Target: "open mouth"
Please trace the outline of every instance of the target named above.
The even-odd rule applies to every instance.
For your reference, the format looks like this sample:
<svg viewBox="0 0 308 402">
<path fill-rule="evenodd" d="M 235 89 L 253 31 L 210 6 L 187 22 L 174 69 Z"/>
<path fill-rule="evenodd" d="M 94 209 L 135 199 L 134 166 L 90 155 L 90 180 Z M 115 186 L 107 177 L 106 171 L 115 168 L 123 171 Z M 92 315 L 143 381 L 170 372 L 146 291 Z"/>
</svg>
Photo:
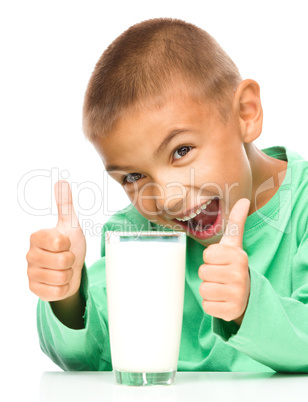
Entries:
<svg viewBox="0 0 308 402">
<path fill-rule="evenodd" d="M 221 229 L 221 209 L 219 199 L 219 197 L 215 197 L 204 204 L 198 209 L 193 213 L 190 214 L 190 216 L 186 216 L 182 218 L 172 219 L 179 224 L 190 234 L 199 239 L 203 240 L 213 236 L 216 232 L 219 226 Z"/>
</svg>

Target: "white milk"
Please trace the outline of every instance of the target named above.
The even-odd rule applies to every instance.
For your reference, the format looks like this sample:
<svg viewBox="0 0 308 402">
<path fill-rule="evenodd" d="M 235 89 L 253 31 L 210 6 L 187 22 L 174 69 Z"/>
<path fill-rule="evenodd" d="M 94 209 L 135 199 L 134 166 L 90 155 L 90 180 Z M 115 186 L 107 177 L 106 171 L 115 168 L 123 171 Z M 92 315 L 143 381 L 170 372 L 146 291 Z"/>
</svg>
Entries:
<svg viewBox="0 0 308 402">
<path fill-rule="evenodd" d="M 137 372 L 163 372 L 177 369 L 182 322 L 183 310 L 185 275 L 185 244 L 159 241 L 129 241 L 108 244 L 106 249 L 108 314 L 113 368 L 120 371 Z"/>
</svg>

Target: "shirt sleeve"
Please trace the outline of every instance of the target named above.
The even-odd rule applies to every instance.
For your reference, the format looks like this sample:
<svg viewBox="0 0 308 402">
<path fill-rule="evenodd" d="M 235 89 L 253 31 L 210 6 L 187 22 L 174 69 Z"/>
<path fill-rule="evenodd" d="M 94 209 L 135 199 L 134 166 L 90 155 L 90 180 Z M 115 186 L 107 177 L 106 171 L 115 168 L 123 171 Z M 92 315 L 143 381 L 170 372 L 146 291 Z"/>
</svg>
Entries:
<svg viewBox="0 0 308 402">
<path fill-rule="evenodd" d="M 89 287 L 88 276 L 88 271 L 85 264 L 82 271 L 81 288 L 81 294 L 86 303 L 86 307 L 84 317 L 84 328 L 76 330 L 66 327 L 55 315 L 51 307 L 50 303 L 39 300 L 37 308 L 37 326 L 40 344 L 42 350 L 48 356 L 60 367 L 64 370 L 87 371 L 112 371 L 110 352 L 108 327 L 107 322 L 107 305 L 106 290 L 104 280 L 100 281 Z M 105 261 L 103 257 L 90 267 L 93 272 L 97 271 L 102 273 Z"/>
<path fill-rule="evenodd" d="M 299 247 L 293 259 L 291 291 L 291 297 L 279 296 L 268 279 L 259 273 L 250 266 L 251 288 L 248 305 L 240 328 L 233 322 L 227 322 L 217 318 L 213 318 L 212 326 L 213 332 L 229 345 L 278 372 L 308 372 L 308 240 Z"/>
</svg>

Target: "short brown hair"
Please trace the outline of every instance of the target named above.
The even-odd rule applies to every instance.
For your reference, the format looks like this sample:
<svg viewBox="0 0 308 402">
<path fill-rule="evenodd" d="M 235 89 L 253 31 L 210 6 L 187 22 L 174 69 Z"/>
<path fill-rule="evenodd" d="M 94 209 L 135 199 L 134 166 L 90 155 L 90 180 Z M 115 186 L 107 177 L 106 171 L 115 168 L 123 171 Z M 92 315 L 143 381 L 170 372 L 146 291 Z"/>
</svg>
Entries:
<svg viewBox="0 0 308 402">
<path fill-rule="evenodd" d="M 196 26 L 178 19 L 166 18 L 158 18 L 145 21 L 132 26 L 124 32 L 106 49 L 97 63 L 90 79 L 85 96 L 83 111 L 83 129 L 87 138 L 91 141 L 109 132 L 121 116 L 130 108 L 142 105 L 155 105 L 155 100 L 159 99 L 172 90 L 172 86 L 182 84 L 192 94 L 203 101 L 208 101 L 216 103 L 224 121 L 229 108 L 226 104 L 226 99 L 236 88 L 242 79 L 236 66 L 215 40 L 207 32 Z"/>
</svg>

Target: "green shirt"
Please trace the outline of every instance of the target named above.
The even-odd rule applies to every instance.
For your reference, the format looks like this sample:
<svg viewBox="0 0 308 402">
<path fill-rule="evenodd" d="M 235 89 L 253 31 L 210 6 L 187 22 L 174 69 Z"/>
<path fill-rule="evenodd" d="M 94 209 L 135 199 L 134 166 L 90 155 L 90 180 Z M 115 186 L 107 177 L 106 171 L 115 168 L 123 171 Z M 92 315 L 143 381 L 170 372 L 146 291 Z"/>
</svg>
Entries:
<svg viewBox="0 0 308 402">
<path fill-rule="evenodd" d="M 204 247 L 193 239 L 187 237 L 187 259 L 183 324 L 178 367 L 178 371 L 269 371 L 308 372 L 308 162 L 296 153 L 283 147 L 278 146 L 261 150 L 271 157 L 288 161 L 287 173 L 277 192 L 266 205 L 247 217 L 243 240 L 243 248 L 248 256 L 251 281 L 251 289 L 247 308 L 240 329 L 233 321 L 227 322 L 207 315 L 202 308 L 202 300 L 199 293 L 200 279 L 198 275 L 199 266 L 203 263 L 202 254 Z M 88 269 L 84 266 L 81 286 L 81 290 L 86 302 L 86 309 L 84 317 L 85 328 L 78 330 L 71 329 L 62 324 L 53 313 L 49 303 L 39 300 L 37 311 L 38 330 L 41 348 L 55 363 L 65 370 L 112 370 L 109 340 L 106 294 L 104 231 L 109 230 L 162 230 L 159 226 L 153 224 L 140 215 L 131 204 L 125 209 L 115 214 L 104 226 L 102 236 L 101 258 Z M 262 185 L 258 192 L 273 188 L 273 181 L 269 180 Z"/>
</svg>

